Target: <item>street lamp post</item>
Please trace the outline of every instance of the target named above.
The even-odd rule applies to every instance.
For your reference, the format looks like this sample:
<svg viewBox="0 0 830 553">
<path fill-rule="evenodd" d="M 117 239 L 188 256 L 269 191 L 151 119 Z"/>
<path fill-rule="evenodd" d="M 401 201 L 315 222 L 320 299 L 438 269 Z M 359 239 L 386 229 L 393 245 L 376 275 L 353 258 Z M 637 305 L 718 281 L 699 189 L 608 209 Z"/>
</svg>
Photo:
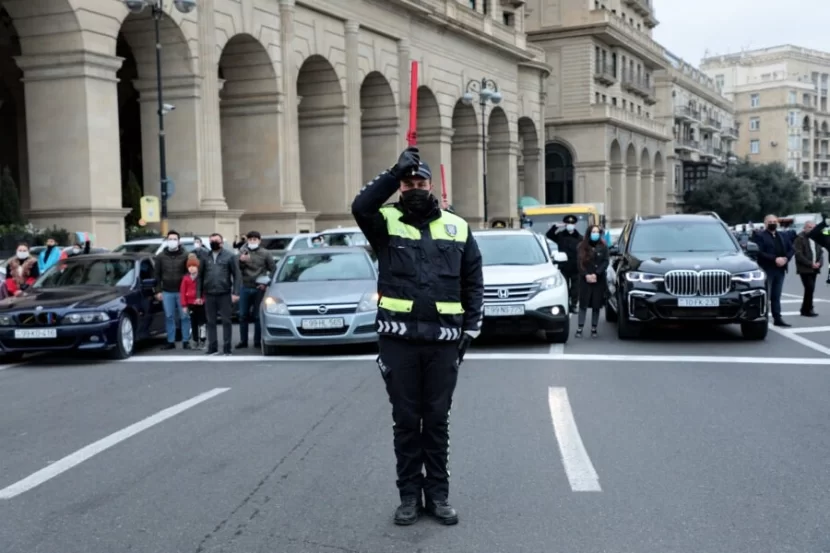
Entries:
<svg viewBox="0 0 830 553">
<path fill-rule="evenodd" d="M 141 14 L 149 5 L 151 9 L 154 22 L 156 66 L 158 117 L 159 168 L 160 172 L 160 224 L 162 236 L 166 236 L 168 230 L 168 210 L 169 182 L 167 177 L 166 156 L 166 140 L 164 120 L 165 115 L 176 107 L 164 104 L 163 98 L 162 57 L 162 50 L 160 26 L 164 13 L 164 0 L 122 0 L 130 12 L 134 14 Z M 196 8 L 197 0 L 173 0 L 173 4 L 178 11 L 185 14 L 191 12 Z"/>
<path fill-rule="evenodd" d="M 483 215 L 485 226 L 488 221 L 487 169 L 487 156 L 486 133 L 486 106 L 489 100 L 493 105 L 497 105 L 504 99 L 499 91 L 498 85 L 492 80 L 483 77 L 480 81 L 472 80 L 468 83 L 465 94 L 460 98 L 464 104 L 469 106 L 473 104 L 477 94 L 481 111 L 481 141 L 482 145 L 483 193 L 483 198 L 484 208 Z"/>
</svg>

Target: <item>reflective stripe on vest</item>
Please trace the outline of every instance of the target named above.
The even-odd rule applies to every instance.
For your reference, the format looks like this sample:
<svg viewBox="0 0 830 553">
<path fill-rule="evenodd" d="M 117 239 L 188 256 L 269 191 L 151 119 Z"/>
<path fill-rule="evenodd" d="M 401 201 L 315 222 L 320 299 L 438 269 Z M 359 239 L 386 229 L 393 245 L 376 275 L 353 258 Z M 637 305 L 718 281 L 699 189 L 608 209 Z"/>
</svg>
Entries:
<svg viewBox="0 0 830 553">
<path fill-rule="evenodd" d="M 469 227 L 464 219 L 442 210 L 442 216 L 429 224 L 430 235 L 433 240 L 445 240 L 466 243 L 469 232 Z M 421 233 L 419 229 L 401 222 L 402 212 L 393 206 L 387 206 L 379 209 L 386 222 L 388 235 L 411 240 L 421 240 Z"/>
</svg>

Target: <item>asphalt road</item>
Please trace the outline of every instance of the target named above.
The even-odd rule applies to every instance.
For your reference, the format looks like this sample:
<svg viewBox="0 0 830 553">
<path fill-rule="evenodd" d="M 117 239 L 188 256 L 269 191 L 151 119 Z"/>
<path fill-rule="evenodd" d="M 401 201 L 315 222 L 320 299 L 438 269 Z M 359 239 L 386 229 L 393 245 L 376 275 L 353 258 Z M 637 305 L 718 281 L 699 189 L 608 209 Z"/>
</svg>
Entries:
<svg viewBox="0 0 830 553">
<path fill-rule="evenodd" d="M 299 352 L 294 357 L 266 358 L 240 352 L 232 358 L 209 358 L 184 352 L 166 356 L 151 346 L 128 362 L 49 358 L 0 369 L 0 549 L 4 553 L 308 553 L 507 553 L 555 551 L 574 553 L 801 553 L 830 551 L 827 515 L 830 510 L 830 289 L 820 284 L 817 319 L 788 316 L 795 328 L 773 333 L 761 344 L 743 342 L 735 330 L 667 331 L 639 342 L 617 342 L 611 325 L 601 324 L 599 339 L 570 340 L 564 349 L 534 342 L 494 344 L 476 348 L 462 367 L 452 415 L 452 500 L 462 519 L 457 527 L 443 527 L 428 519 L 406 528 L 395 527 L 390 519 L 396 504 L 390 408 L 371 352 Z M 785 299 L 796 301 L 801 294 L 793 278 Z M 786 303 L 784 311 L 798 311 L 797 303 Z"/>
</svg>

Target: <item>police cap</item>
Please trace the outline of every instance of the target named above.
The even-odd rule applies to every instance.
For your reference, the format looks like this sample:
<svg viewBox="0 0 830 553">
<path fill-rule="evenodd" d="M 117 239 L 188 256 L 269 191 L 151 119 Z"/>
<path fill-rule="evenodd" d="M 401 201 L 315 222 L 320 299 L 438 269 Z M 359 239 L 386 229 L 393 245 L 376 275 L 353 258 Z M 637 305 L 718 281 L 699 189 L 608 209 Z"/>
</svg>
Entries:
<svg viewBox="0 0 830 553">
<path fill-rule="evenodd" d="M 577 220 L 576 216 L 572 215 L 568 215 L 563 218 L 564 223 L 569 224 L 576 224 Z"/>
</svg>

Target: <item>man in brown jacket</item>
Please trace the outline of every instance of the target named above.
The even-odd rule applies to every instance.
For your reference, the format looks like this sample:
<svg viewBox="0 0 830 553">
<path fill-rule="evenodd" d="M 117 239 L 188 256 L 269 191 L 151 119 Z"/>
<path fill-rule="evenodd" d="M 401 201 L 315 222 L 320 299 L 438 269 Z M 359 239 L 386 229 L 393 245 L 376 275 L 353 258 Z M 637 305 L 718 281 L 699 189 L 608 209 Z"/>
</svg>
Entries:
<svg viewBox="0 0 830 553">
<path fill-rule="evenodd" d="M 796 238 L 794 243 L 796 270 L 802 281 L 804 288 L 804 292 L 800 315 L 808 317 L 818 317 L 814 310 L 813 300 L 817 277 L 820 272 L 823 259 L 822 247 L 808 237 L 815 226 L 814 222 L 807 222 L 802 231 Z"/>
</svg>

